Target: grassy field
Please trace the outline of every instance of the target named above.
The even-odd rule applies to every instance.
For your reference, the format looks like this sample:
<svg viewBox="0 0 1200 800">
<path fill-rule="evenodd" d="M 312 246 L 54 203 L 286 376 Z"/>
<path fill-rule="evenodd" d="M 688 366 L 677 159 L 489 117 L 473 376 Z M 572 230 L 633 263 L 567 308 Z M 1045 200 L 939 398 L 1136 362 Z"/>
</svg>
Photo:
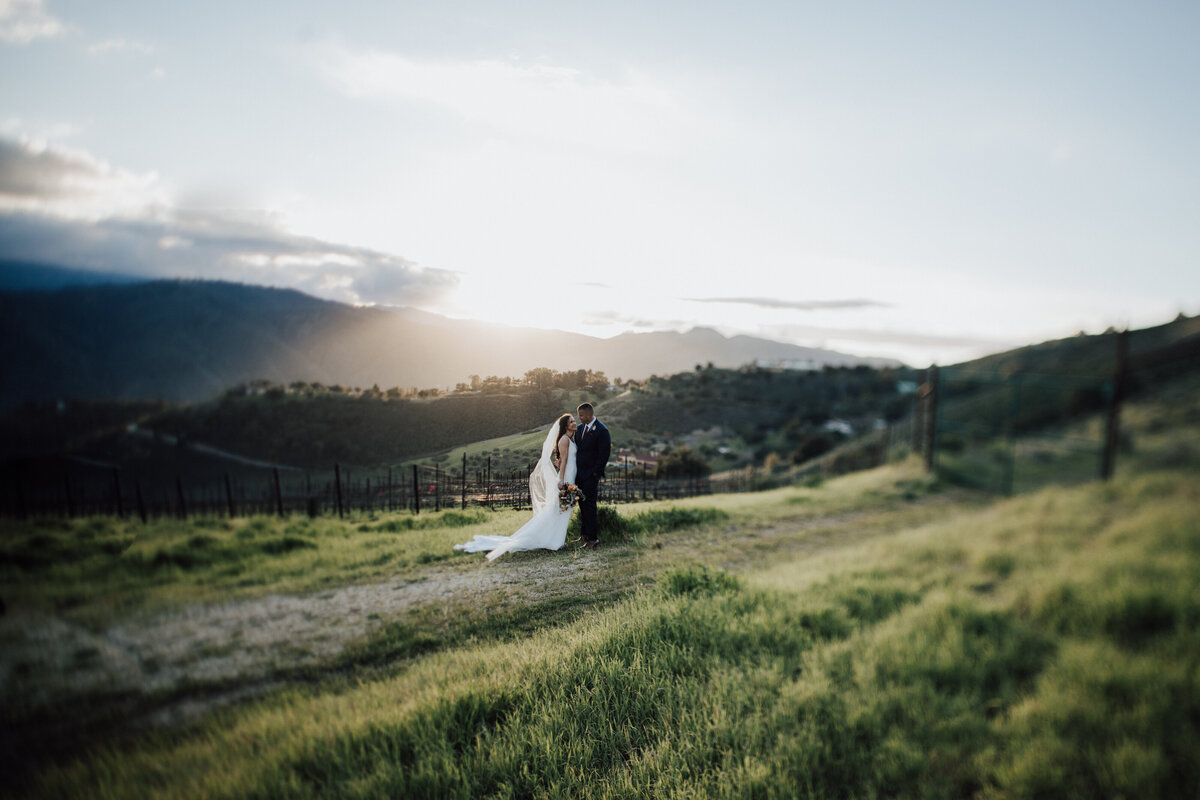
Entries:
<svg viewBox="0 0 1200 800">
<path fill-rule="evenodd" d="M 540 429 L 533 431 L 488 439 L 427 457 L 423 460 L 442 464 L 451 469 L 460 468 L 464 453 L 471 464 L 485 463 L 488 456 L 493 456 L 493 470 L 495 475 L 501 475 L 512 469 L 527 469 L 530 461 L 536 461 L 540 455 L 541 447 L 546 437 L 546 430 Z"/>
<path fill-rule="evenodd" d="M 362 518 L 348 522 L 255 519 L 144 530 L 94 521 L 5 533 L 4 590 L 14 604 L 103 624 L 128 613 L 388 578 L 492 582 L 490 593 L 422 606 L 383 622 L 319 669 L 247 702 L 212 712 L 187 725 L 81 743 L 10 786 L 16 795 L 44 797 L 1195 797 L 1200 789 L 1200 564 L 1200 472 L 1186 436 L 1199 420 L 1175 403 L 1170 409 L 1130 408 L 1129 424 L 1139 444 L 1112 482 L 1049 488 L 1005 500 L 941 485 L 910 461 L 807 486 L 622 508 L 600 552 L 523 553 L 492 566 L 448 548 L 476 533 L 510 530 L 521 514 Z"/>
</svg>

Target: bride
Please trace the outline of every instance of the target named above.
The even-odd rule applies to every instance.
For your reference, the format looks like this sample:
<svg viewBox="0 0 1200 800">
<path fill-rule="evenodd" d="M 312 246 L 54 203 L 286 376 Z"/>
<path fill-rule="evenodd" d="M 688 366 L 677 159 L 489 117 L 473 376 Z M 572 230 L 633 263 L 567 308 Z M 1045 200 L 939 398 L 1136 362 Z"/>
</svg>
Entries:
<svg viewBox="0 0 1200 800">
<path fill-rule="evenodd" d="M 559 504 L 559 487 L 574 482 L 576 473 L 576 446 L 573 436 L 578 425 L 571 414 L 563 414 L 550 428 L 542 447 L 541 456 L 530 476 L 530 490 L 534 516 L 511 536 L 478 535 L 468 543 L 454 545 L 454 549 L 469 552 L 488 552 L 487 559 L 493 561 L 508 552 L 543 548 L 557 551 L 563 546 L 572 509 L 561 510 Z"/>
</svg>

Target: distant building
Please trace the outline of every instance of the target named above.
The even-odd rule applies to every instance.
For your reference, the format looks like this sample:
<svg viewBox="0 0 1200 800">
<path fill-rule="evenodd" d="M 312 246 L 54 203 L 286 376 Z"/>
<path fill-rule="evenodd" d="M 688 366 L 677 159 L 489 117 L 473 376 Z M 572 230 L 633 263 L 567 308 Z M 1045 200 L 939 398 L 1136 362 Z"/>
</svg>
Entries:
<svg viewBox="0 0 1200 800">
<path fill-rule="evenodd" d="M 846 436 L 854 436 L 854 429 L 852 425 L 844 420 L 836 419 L 831 419 L 823 424 L 824 430 L 842 434 Z"/>
<path fill-rule="evenodd" d="M 623 468 L 627 461 L 631 468 L 639 469 L 643 467 L 650 471 L 656 470 L 659 457 L 656 453 L 637 453 L 631 450 L 625 449 L 620 449 L 617 454 L 617 461 Z"/>
</svg>

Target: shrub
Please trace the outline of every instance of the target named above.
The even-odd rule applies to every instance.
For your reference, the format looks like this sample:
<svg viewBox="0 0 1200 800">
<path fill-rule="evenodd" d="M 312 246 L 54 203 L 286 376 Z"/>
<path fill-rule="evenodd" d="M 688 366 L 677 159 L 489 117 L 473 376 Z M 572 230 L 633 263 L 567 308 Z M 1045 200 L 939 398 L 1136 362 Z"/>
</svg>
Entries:
<svg viewBox="0 0 1200 800">
<path fill-rule="evenodd" d="M 633 517 L 630 522 L 638 532 L 655 534 L 668 532 L 684 528 L 695 527 L 729 518 L 725 511 L 713 508 L 671 508 L 652 510 Z"/>
<path fill-rule="evenodd" d="M 487 520 L 487 514 L 479 509 L 472 511 L 447 511 L 437 516 L 417 517 L 400 517 L 387 520 L 372 527 L 365 524 L 359 526 L 358 530 L 364 532 L 372 531 L 383 532 L 398 532 L 446 527 L 451 528 L 470 526 Z"/>
<path fill-rule="evenodd" d="M 270 539 L 261 543 L 260 548 L 264 553 L 275 555 L 284 554 L 299 549 L 316 549 L 317 545 L 309 540 L 295 536 L 285 536 L 281 538 Z"/>
<path fill-rule="evenodd" d="M 660 459 L 657 466 L 657 477 L 662 478 L 670 478 L 681 477 L 685 478 L 702 477 L 709 474 L 712 470 L 707 461 L 698 453 L 688 446 L 682 446 L 670 452 Z"/>
<path fill-rule="evenodd" d="M 628 541 L 636 531 L 629 521 L 622 517 L 612 505 L 601 505 L 597 507 L 598 536 L 601 541 L 608 542 L 619 542 Z M 581 517 L 579 513 L 574 513 L 568 525 L 568 538 L 578 538 L 581 534 Z"/>
<path fill-rule="evenodd" d="M 658 583 L 664 594 L 670 596 L 708 597 L 717 594 L 731 594 L 740 590 L 741 584 L 737 578 L 719 569 L 709 569 L 705 564 L 671 568 L 658 576 Z"/>
<path fill-rule="evenodd" d="M 481 511 L 464 512 L 452 511 L 447 511 L 439 518 L 431 518 L 430 521 L 436 523 L 441 527 L 463 527 L 480 523 L 486 521 L 487 517 L 485 513 Z"/>
<path fill-rule="evenodd" d="M 806 436 L 795 449 L 791 456 L 793 463 L 800 464 L 831 451 L 837 442 L 831 434 L 821 432 Z"/>
<path fill-rule="evenodd" d="M 388 520 L 376 526 L 374 530 L 382 532 L 396 532 L 413 530 L 415 526 L 415 520 L 411 517 L 401 518 Z M 369 526 L 364 525 L 359 528 L 361 530 L 372 530 Z"/>
</svg>

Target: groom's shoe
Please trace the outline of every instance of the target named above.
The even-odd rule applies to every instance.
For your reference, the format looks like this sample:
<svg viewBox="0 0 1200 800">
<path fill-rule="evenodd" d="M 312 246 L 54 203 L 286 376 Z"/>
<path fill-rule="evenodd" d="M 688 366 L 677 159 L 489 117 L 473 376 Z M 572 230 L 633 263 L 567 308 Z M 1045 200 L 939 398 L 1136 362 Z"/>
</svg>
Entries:
<svg viewBox="0 0 1200 800">
<path fill-rule="evenodd" d="M 594 539 L 592 540 L 588 540 L 584 543 L 583 547 L 587 549 L 598 549 L 600 542 Z"/>
</svg>

